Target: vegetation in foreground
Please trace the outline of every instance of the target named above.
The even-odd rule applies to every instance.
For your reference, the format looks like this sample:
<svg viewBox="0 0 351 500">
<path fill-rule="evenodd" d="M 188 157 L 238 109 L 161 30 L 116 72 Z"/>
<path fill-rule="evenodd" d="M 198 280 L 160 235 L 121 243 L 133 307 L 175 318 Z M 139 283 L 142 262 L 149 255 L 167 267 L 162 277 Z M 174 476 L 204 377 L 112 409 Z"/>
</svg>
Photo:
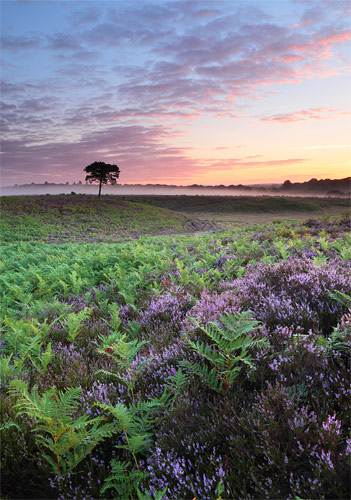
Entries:
<svg viewBox="0 0 351 500">
<path fill-rule="evenodd" d="M 32 241 L 20 243 L 22 225 L 14 225 L 11 240 L 2 246 L 1 302 L 3 322 L 1 371 L 2 435 L 2 498 L 153 498 L 244 499 L 281 498 L 342 499 L 350 497 L 349 473 L 351 445 L 350 432 L 351 255 L 350 218 L 328 219 L 296 224 L 282 224 L 205 236 L 147 237 L 121 243 L 67 243 L 55 245 Z"/>
</svg>

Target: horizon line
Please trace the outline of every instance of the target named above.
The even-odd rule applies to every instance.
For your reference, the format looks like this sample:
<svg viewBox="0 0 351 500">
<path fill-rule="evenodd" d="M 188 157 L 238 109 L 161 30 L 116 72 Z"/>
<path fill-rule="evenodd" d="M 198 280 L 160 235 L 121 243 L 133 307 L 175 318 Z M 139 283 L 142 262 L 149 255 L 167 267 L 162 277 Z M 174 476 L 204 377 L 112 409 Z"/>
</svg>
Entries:
<svg viewBox="0 0 351 500">
<path fill-rule="evenodd" d="M 323 179 L 311 178 L 310 180 L 301 182 L 292 182 L 288 179 L 282 182 L 275 182 L 251 184 L 216 184 L 218 185 L 198 184 L 196 183 L 187 185 L 181 184 L 147 183 L 148 184 L 134 183 L 125 183 L 107 184 L 105 185 L 111 187 L 122 186 L 140 186 L 145 187 L 150 186 L 154 187 L 183 188 L 218 188 L 222 189 L 229 188 L 248 188 L 260 186 L 282 186 L 287 181 L 291 182 L 291 184 L 305 184 L 314 181 L 320 182 L 323 181 L 344 181 L 351 180 L 351 176 L 335 179 L 327 178 Z M 96 186 L 97 184 L 92 184 L 81 181 L 75 182 L 71 184 L 67 182 L 63 183 L 58 183 L 45 181 L 44 183 L 34 183 L 36 182 L 21 184 L 16 184 L 4 186 L 0 186 L 0 189 L 29 186 L 46 186 L 50 185 L 59 186 Z"/>
</svg>

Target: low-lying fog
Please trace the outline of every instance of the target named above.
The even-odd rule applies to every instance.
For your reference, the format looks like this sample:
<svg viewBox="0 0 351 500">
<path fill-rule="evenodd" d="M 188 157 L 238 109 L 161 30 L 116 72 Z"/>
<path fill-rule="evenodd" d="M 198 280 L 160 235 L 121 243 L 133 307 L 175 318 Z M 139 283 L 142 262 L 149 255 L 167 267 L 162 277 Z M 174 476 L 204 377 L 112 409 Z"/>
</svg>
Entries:
<svg viewBox="0 0 351 500">
<path fill-rule="evenodd" d="M 147 186 L 137 185 L 118 185 L 114 186 L 106 185 L 102 187 L 101 195 L 174 195 L 223 196 L 273 196 L 291 196 L 314 197 L 321 197 L 330 196 L 335 197 L 348 195 L 331 194 L 311 192 L 299 192 L 294 190 L 290 192 L 283 192 L 278 190 L 279 185 L 274 186 L 270 185 L 265 187 L 248 189 L 242 188 L 237 189 L 233 188 L 221 188 L 181 187 L 170 187 L 151 185 Z M 72 184 L 74 185 L 36 184 L 29 185 L 5 187 L 1 188 L 0 192 L 2 196 L 35 195 L 44 195 L 49 194 L 53 195 L 64 194 L 81 194 L 98 195 L 98 185 Z"/>
<path fill-rule="evenodd" d="M 227 195 L 231 196 L 251 194 L 266 194 L 266 191 L 250 189 L 224 189 L 208 188 L 204 189 L 198 188 L 176 187 L 129 185 L 118 185 L 114 186 L 106 185 L 102 187 L 101 195 L 112 195 Z M 14 195 L 63 194 L 81 194 L 98 195 L 98 185 L 87 185 L 83 184 L 67 185 L 49 185 L 32 185 L 5 187 L 1 189 L 1 194 L 5 196 Z"/>
<path fill-rule="evenodd" d="M 164 195 L 215 196 L 291 196 L 314 197 L 344 197 L 349 195 L 338 193 L 315 192 L 284 191 L 280 191 L 281 184 L 271 185 L 253 186 L 250 188 L 243 187 L 239 188 L 198 187 L 149 185 L 145 186 L 139 185 L 129 185 L 117 184 L 116 186 L 106 185 L 102 187 L 101 194 L 126 196 L 135 195 Z M 0 188 L 0 192 L 1 196 L 8 196 L 58 194 L 82 194 L 97 195 L 99 191 L 99 185 L 75 184 L 27 184 L 18 186 L 8 186 Z"/>
</svg>

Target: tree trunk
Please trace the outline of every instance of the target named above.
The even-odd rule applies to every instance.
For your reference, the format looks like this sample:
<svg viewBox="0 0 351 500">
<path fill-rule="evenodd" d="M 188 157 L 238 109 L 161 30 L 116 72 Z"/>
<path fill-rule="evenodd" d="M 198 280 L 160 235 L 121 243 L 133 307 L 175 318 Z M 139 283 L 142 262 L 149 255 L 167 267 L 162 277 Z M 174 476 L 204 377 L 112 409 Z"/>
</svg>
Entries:
<svg viewBox="0 0 351 500">
<path fill-rule="evenodd" d="M 100 198 L 101 192 L 102 183 L 102 179 L 100 179 L 99 189 L 98 200 Z"/>
</svg>

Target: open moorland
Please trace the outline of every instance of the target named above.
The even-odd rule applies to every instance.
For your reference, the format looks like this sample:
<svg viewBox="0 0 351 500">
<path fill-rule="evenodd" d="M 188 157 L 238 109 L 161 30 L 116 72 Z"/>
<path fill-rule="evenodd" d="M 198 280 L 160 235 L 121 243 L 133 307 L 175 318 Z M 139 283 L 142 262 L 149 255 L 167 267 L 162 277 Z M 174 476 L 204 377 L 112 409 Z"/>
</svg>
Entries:
<svg viewBox="0 0 351 500">
<path fill-rule="evenodd" d="M 90 196 L 41 196 L 2 198 L 2 235 L 0 288 L 2 325 L 1 392 L 1 498 L 6 499 L 283 499 L 350 499 L 350 453 L 351 244 L 349 204 L 346 200 L 242 197 L 241 201 L 206 197 L 159 197 L 131 199 L 103 196 L 100 201 Z"/>
<path fill-rule="evenodd" d="M 125 196 L 124 199 L 153 205 L 179 212 L 195 218 L 204 219 L 223 229 L 231 229 L 258 224 L 266 224 L 274 222 L 278 219 L 283 220 L 303 220 L 310 217 L 335 216 L 351 212 L 351 205 L 349 197 L 325 198 L 308 196 L 304 197 L 282 196 L 192 196 L 188 195 L 168 196 L 143 196 Z"/>
<path fill-rule="evenodd" d="M 112 242 L 125 237 L 135 237 L 145 234 L 163 234 L 187 232 L 193 230 L 190 218 L 176 212 L 154 206 L 124 200 L 119 197 L 109 196 L 103 197 L 98 201 L 96 196 L 74 195 L 41 196 L 33 196 L 6 197 L 2 199 L 2 217 L 1 224 L 3 241 L 13 241 L 15 237 L 22 241 L 37 241 L 57 243 L 66 241 L 71 242 L 75 241 L 96 242 L 102 241 Z"/>
<path fill-rule="evenodd" d="M 190 233 L 202 231 L 232 229 L 260 224 L 265 224 L 287 220 L 302 220 L 312 217 L 350 215 L 351 211 L 350 198 L 317 198 L 254 196 L 161 196 L 155 195 L 141 196 L 103 196 L 99 202 L 96 196 L 86 195 L 38 195 L 36 196 L 23 196 L 3 197 L 1 201 L 2 218 L 0 222 L 3 241 L 10 241 L 17 237 L 22 241 L 37 241 L 57 243 L 78 241 L 95 242 L 101 241 L 110 242 L 118 241 L 122 238 L 133 238 L 143 235 Z"/>
</svg>

